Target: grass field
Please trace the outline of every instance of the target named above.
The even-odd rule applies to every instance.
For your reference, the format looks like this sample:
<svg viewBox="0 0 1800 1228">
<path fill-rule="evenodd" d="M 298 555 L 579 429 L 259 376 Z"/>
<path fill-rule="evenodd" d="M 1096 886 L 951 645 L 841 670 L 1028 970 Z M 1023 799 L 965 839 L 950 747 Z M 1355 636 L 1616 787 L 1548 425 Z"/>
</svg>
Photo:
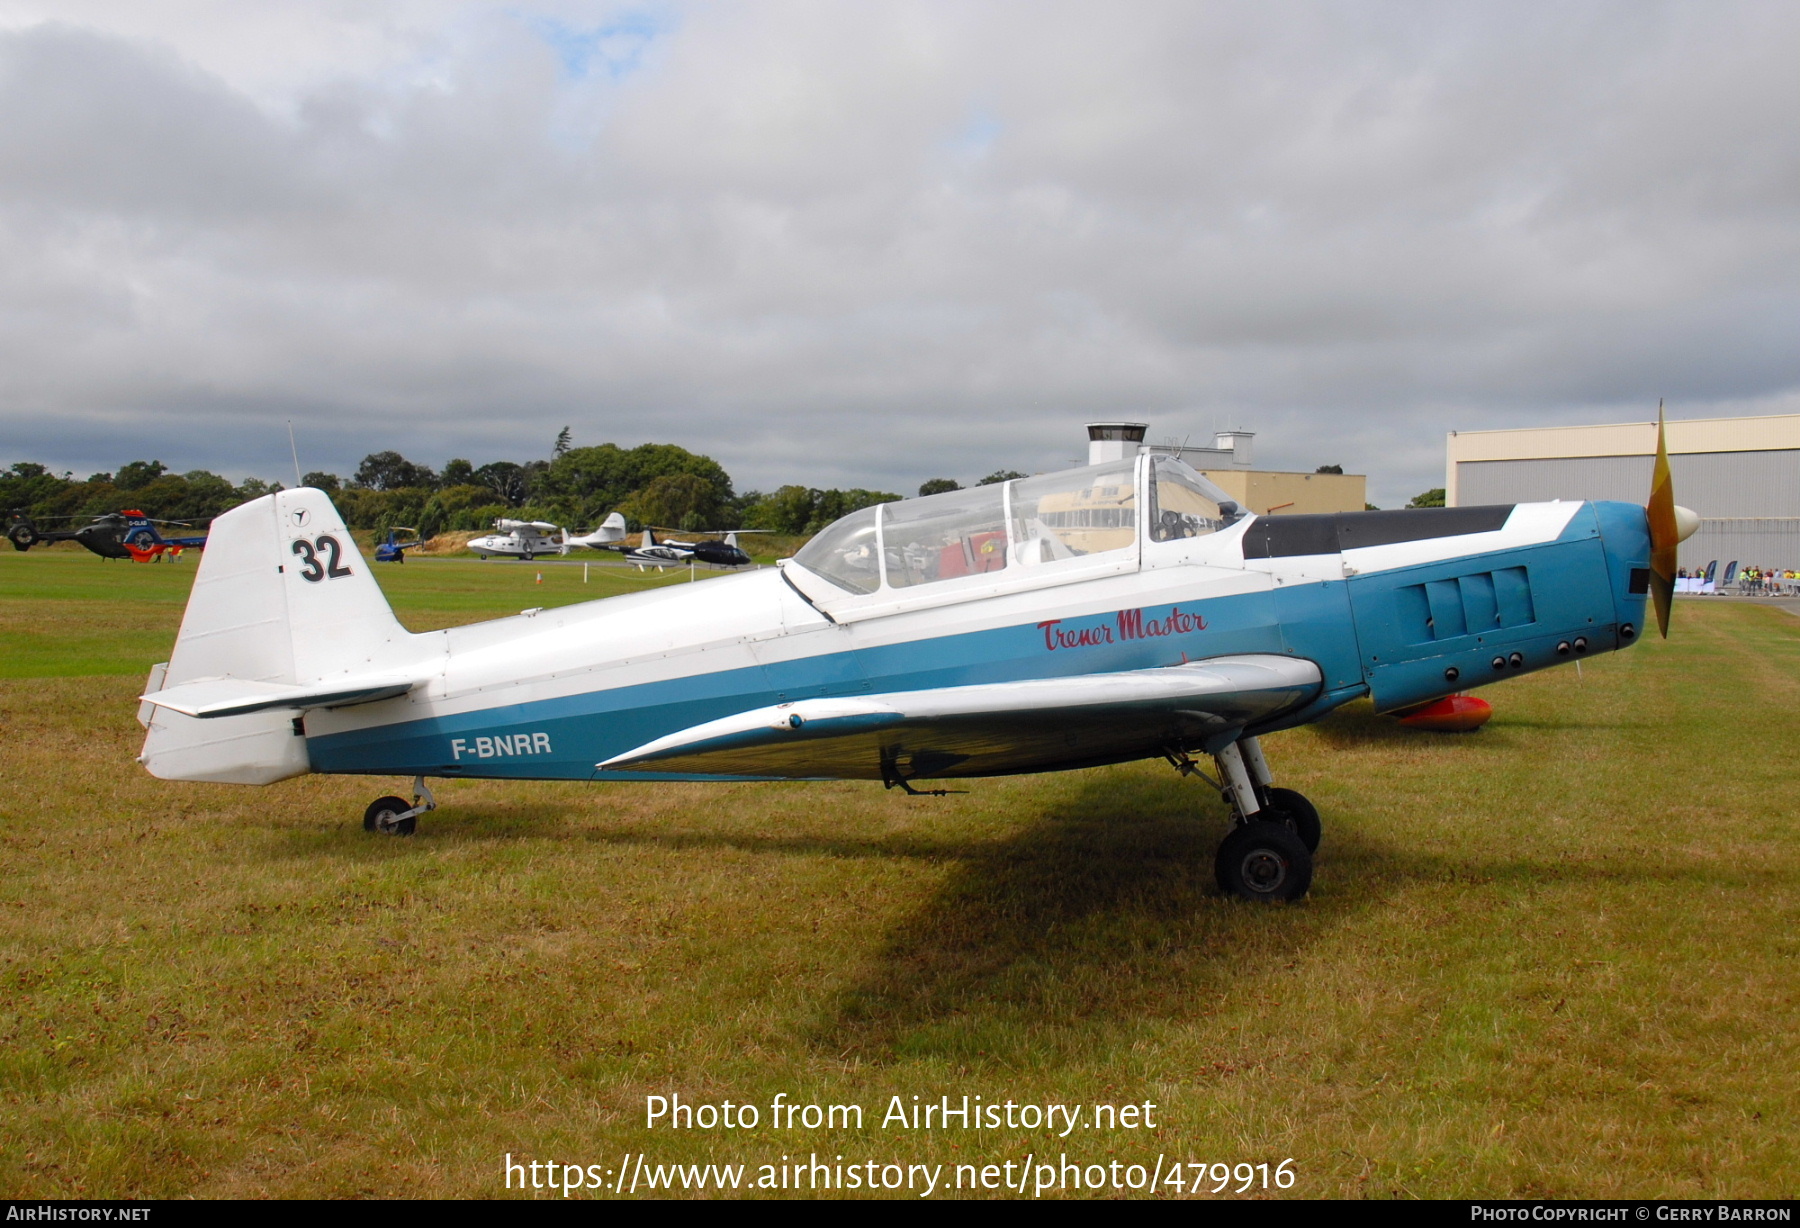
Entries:
<svg viewBox="0 0 1800 1228">
<path fill-rule="evenodd" d="M 8 1196 L 503 1195 L 502 1158 L 617 1167 L 620 1155 L 757 1165 L 812 1153 L 856 1163 L 1003 1163 L 1065 1152 L 1078 1162 L 1294 1162 L 1293 1196 L 1794 1196 L 1800 1073 L 1800 834 L 1793 797 L 1800 718 L 1800 620 L 1766 606 L 1678 604 L 1674 639 L 1489 689 L 1499 715 L 1476 736 L 1414 734 L 1360 707 L 1266 743 L 1278 777 L 1315 798 L 1327 821 L 1313 893 L 1303 905 L 1266 909 L 1220 899 L 1211 883 L 1221 804 L 1159 764 L 987 782 L 946 798 L 906 798 L 867 784 L 702 786 L 445 783 L 415 839 L 371 838 L 358 823 L 365 802 L 402 782 L 307 777 L 262 790 L 160 783 L 141 773 L 133 701 L 149 663 L 166 659 L 193 567 L 116 565 L 73 553 L 0 554 L 0 848 L 0 1186 Z M 380 572 L 403 619 L 416 630 L 687 578 L 615 571 L 583 587 L 576 569 L 426 561 Z M 880 1126 L 890 1096 L 1155 1105 L 1155 1129 L 913 1132 Z M 646 1095 L 764 1105 L 756 1130 L 645 1130 Z M 794 1101 L 862 1105 L 862 1129 L 770 1129 L 766 1107 L 779 1092 Z"/>
</svg>

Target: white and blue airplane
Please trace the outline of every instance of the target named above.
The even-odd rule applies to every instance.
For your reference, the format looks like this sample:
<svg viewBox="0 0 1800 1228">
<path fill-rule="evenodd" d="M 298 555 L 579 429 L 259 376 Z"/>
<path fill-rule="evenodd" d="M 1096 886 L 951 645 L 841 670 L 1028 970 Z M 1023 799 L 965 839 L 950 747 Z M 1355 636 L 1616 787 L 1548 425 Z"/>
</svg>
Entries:
<svg viewBox="0 0 1800 1228">
<path fill-rule="evenodd" d="M 1233 823 L 1215 862 L 1222 890 L 1252 899 L 1294 900 L 1309 890 L 1321 821 L 1304 796 L 1275 786 L 1260 738 L 1313 721 L 1362 696 L 1390 710 L 1632 644 L 1642 635 L 1647 594 L 1654 588 L 1665 635 L 1676 544 L 1698 521 L 1673 503 L 1664 462 L 1650 504 L 1563 502 L 1331 515 L 1251 516 L 1179 459 L 1150 455 L 869 508 L 838 520 L 778 567 L 440 631 L 412 634 L 399 625 L 326 494 L 312 489 L 281 490 L 216 518 L 170 663 L 153 669 L 139 714 L 149 730 L 139 761 L 159 779 L 264 784 L 309 772 L 414 777 L 413 799 L 382 797 L 364 813 L 368 830 L 407 834 L 434 804 L 427 778 L 579 779 L 596 781 L 866 779 L 914 793 L 921 782 L 1057 770 L 1157 757 L 1208 781 L 1230 802 Z"/>
<path fill-rule="evenodd" d="M 508 557 L 530 562 L 539 554 L 567 554 L 571 543 L 566 530 L 547 522 L 501 518 L 493 521 L 494 533 L 471 539 L 467 544 L 469 549 L 484 560 L 490 557 Z M 335 508 L 331 514 L 336 517 Z"/>
</svg>

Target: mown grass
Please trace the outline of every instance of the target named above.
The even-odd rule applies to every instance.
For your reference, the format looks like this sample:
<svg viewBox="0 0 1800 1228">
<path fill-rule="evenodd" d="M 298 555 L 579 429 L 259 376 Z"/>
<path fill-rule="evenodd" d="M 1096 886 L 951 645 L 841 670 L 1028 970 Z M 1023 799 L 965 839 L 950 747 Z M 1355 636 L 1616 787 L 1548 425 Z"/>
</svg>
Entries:
<svg viewBox="0 0 1800 1228">
<path fill-rule="evenodd" d="M 1316 799 L 1328 823 L 1313 894 L 1302 906 L 1257 909 L 1218 898 L 1210 877 L 1223 812 L 1202 789 L 1153 764 L 975 784 L 950 798 L 905 798 L 868 785 L 602 786 L 446 781 L 415 839 L 368 838 L 357 821 L 367 799 L 398 782 L 308 777 L 263 790 L 157 783 L 136 768 L 132 695 L 179 621 L 180 587 L 169 574 L 112 568 L 138 584 L 46 597 L 75 656 L 134 618 L 147 650 L 115 675 L 51 669 L 0 683 L 0 847 L 0 1186 L 9 1196 L 501 1195 L 501 1156 L 614 1166 L 621 1152 L 758 1164 L 785 1155 L 982 1163 L 1062 1152 L 1086 1159 L 1296 1160 L 1298 1195 L 1792 1197 L 1800 1082 L 1800 841 L 1789 796 L 1800 709 L 1800 621 L 1772 608 L 1684 602 L 1673 639 L 1491 689 L 1499 715 L 1476 736 L 1415 734 L 1359 708 L 1268 742 L 1278 775 Z M 888 1096 L 968 1094 L 991 1100 L 1157 1102 L 1156 1131 L 915 1134 L 878 1127 Z M 694 1101 L 861 1103 L 863 1130 L 645 1132 L 644 1096 L 675 1091 Z M 508 612 L 527 604 L 493 563 L 382 572 L 411 626 Z M 9 642 L 24 586 L 44 581 L 37 554 L 0 561 Z"/>
</svg>

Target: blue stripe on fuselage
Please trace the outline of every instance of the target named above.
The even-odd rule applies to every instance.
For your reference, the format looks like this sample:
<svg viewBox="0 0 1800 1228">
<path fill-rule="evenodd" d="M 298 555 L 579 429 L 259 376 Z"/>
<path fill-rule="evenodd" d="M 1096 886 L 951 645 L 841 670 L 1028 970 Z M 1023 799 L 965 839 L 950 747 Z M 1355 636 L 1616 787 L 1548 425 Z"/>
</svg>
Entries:
<svg viewBox="0 0 1800 1228">
<path fill-rule="evenodd" d="M 685 774 L 598 773 L 594 764 L 671 733 L 721 717 L 810 695 L 903 691 L 1149 668 L 1224 655 L 1285 651 L 1267 593 L 1248 593 L 1083 617 L 928 638 L 745 668 L 737 668 L 308 738 L 308 750 L 314 771 L 330 773 L 401 774 L 560 779 L 716 779 Z M 509 754 L 453 753 L 453 741 L 545 734 L 551 750 Z"/>
</svg>

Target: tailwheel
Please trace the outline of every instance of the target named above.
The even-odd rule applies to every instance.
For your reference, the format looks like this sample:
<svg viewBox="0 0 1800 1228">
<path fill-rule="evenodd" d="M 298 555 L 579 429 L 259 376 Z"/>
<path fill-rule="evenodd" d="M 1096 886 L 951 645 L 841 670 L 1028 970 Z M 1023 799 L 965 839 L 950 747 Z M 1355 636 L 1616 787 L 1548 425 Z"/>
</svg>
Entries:
<svg viewBox="0 0 1800 1228">
<path fill-rule="evenodd" d="M 1215 866 L 1218 885 L 1223 892 L 1245 899 L 1268 902 L 1299 900 L 1309 891 L 1313 868 L 1311 855 L 1300 838 L 1285 822 L 1258 819 L 1238 825 L 1228 834 L 1218 850 Z"/>
<path fill-rule="evenodd" d="M 413 804 L 399 797 L 390 795 L 378 799 L 369 805 L 364 814 L 363 825 L 366 832 L 403 836 L 414 834 L 417 825 L 416 808 Z"/>
<path fill-rule="evenodd" d="M 1310 854 L 1316 852 L 1322 839 L 1322 821 L 1316 808 L 1305 796 L 1294 790 L 1275 787 L 1266 790 L 1264 817 L 1284 823 L 1297 835 Z"/>
</svg>

